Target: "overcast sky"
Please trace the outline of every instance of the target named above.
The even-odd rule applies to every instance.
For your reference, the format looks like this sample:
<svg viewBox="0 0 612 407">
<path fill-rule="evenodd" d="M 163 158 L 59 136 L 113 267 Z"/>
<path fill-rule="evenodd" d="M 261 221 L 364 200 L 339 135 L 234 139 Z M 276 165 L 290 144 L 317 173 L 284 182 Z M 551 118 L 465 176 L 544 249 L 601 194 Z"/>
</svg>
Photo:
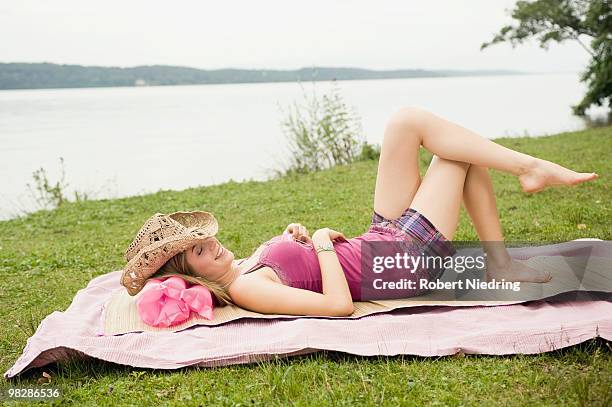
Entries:
<svg viewBox="0 0 612 407">
<path fill-rule="evenodd" d="M 408 0 L 400 1 L 312 0 L 308 1 L 274 0 L 163 1 L 109 0 L 102 1 L 84 0 L 16 0 L 0 2 L 0 62 L 48 62 L 85 65 L 126 66 L 158 64 L 188 66 L 206 69 L 228 68 L 293 69 L 312 66 L 357 67 L 376 69 L 507 69 L 537 72 L 579 72 L 586 66 L 589 56 L 577 42 L 552 43 L 548 51 L 540 49 L 534 40 L 514 48 L 504 42 L 479 52 L 480 44 L 491 39 L 503 25 L 512 22 L 509 12 L 516 0 Z"/>
</svg>

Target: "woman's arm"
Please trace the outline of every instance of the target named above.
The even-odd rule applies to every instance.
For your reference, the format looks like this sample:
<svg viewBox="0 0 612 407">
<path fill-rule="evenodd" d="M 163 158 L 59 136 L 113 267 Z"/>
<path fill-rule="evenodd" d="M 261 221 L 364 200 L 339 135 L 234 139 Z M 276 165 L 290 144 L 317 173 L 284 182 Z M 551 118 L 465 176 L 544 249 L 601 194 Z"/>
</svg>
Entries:
<svg viewBox="0 0 612 407">
<path fill-rule="evenodd" d="M 233 283 L 231 295 L 232 300 L 236 305 L 255 312 L 270 314 L 325 316 L 347 316 L 353 313 L 353 303 L 347 304 L 339 301 L 331 296 L 304 289 L 287 286 L 267 278 L 258 277 L 252 278 L 245 278 Z"/>
<path fill-rule="evenodd" d="M 321 271 L 323 294 L 333 298 L 348 309 L 353 308 L 353 302 L 347 280 L 332 244 L 332 240 L 339 239 L 345 239 L 344 234 L 328 228 L 324 228 L 313 232 L 312 241 L 318 256 Z M 332 250 L 320 250 L 326 247 Z"/>
</svg>

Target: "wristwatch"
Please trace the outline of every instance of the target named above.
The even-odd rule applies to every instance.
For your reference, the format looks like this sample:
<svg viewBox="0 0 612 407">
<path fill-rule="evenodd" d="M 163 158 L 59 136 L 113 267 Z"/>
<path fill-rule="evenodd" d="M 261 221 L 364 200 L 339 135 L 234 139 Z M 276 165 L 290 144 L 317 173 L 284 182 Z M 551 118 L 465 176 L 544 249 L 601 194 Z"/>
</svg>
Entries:
<svg viewBox="0 0 612 407">
<path fill-rule="evenodd" d="M 322 251 L 335 251 L 333 245 L 334 244 L 330 241 L 329 241 L 327 242 L 326 242 L 321 245 L 317 244 L 316 246 L 316 250 L 317 254 L 321 252 Z"/>
</svg>

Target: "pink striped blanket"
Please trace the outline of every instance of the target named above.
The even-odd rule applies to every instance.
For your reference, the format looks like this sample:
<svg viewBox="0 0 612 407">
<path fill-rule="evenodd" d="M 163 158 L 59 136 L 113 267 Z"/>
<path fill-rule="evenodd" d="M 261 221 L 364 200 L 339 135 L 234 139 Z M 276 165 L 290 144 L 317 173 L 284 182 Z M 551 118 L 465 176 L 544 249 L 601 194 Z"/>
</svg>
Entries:
<svg viewBox="0 0 612 407">
<path fill-rule="evenodd" d="M 346 352 L 357 355 L 391 355 L 408 354 L 424 356 L 441 356 L 460 352 L 475 354 L 531 354 L 549 351 L 577 344 L 595 337 L 612 340 L 612 299 L 610 293 L 580 292 L 561 294 L 557 301 L 541 300 L 509 305 L 491 306 L 424 306 L 400 309 L 385 313 L 368 315 L 358 319 L 326 318 L 265 319 L 246 318 L 215 326 L 198 326 L 177 332 L 141 332 L 110 336 L 100 336 L 100 317 L 103 305 L 114 291 L 120 288 L 118 270 L 90 280 L 86 288 L 79 290 L 67 310 L 53 312 L 42 321 L 33 336 L 28 339 L 22 354 L 4 374 L 5 378 L 13 377 L 28 369 L 73 357 L 91 357 L 111 362 L 143 368 L 174 369 L 189 365 L 215 366 L 245 363 L 326 350 Z"/>
</svg>

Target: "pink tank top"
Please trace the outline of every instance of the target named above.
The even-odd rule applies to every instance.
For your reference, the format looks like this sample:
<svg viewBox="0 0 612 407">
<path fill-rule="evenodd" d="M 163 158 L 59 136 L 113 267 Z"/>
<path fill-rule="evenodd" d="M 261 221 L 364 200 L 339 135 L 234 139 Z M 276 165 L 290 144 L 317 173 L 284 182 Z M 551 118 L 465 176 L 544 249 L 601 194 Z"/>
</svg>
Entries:
<svg viewBox="0 0 612 407">
<path fill-rule="evenodd" d="M 264 266 L 272 268 L 284 285 L 322 293 L 322 281 L 320 265 L 317 254 L 312 244 L 294 240 L 291 235 L 278 235 L 264 243 L 265 247 L 261 253 L 258 263 L 242 274 L 246 274 Z M 362 297 L 361 292 L 361 241 L 393 241 L 402 240 L 403 233 L 396 229 L 379 225 L 371 225 L 368 231 L 359 236 L 343 241 L 333 242 L 339 262 L 345 274 L 353 301 L 360 301 Z"/>
</svg>

